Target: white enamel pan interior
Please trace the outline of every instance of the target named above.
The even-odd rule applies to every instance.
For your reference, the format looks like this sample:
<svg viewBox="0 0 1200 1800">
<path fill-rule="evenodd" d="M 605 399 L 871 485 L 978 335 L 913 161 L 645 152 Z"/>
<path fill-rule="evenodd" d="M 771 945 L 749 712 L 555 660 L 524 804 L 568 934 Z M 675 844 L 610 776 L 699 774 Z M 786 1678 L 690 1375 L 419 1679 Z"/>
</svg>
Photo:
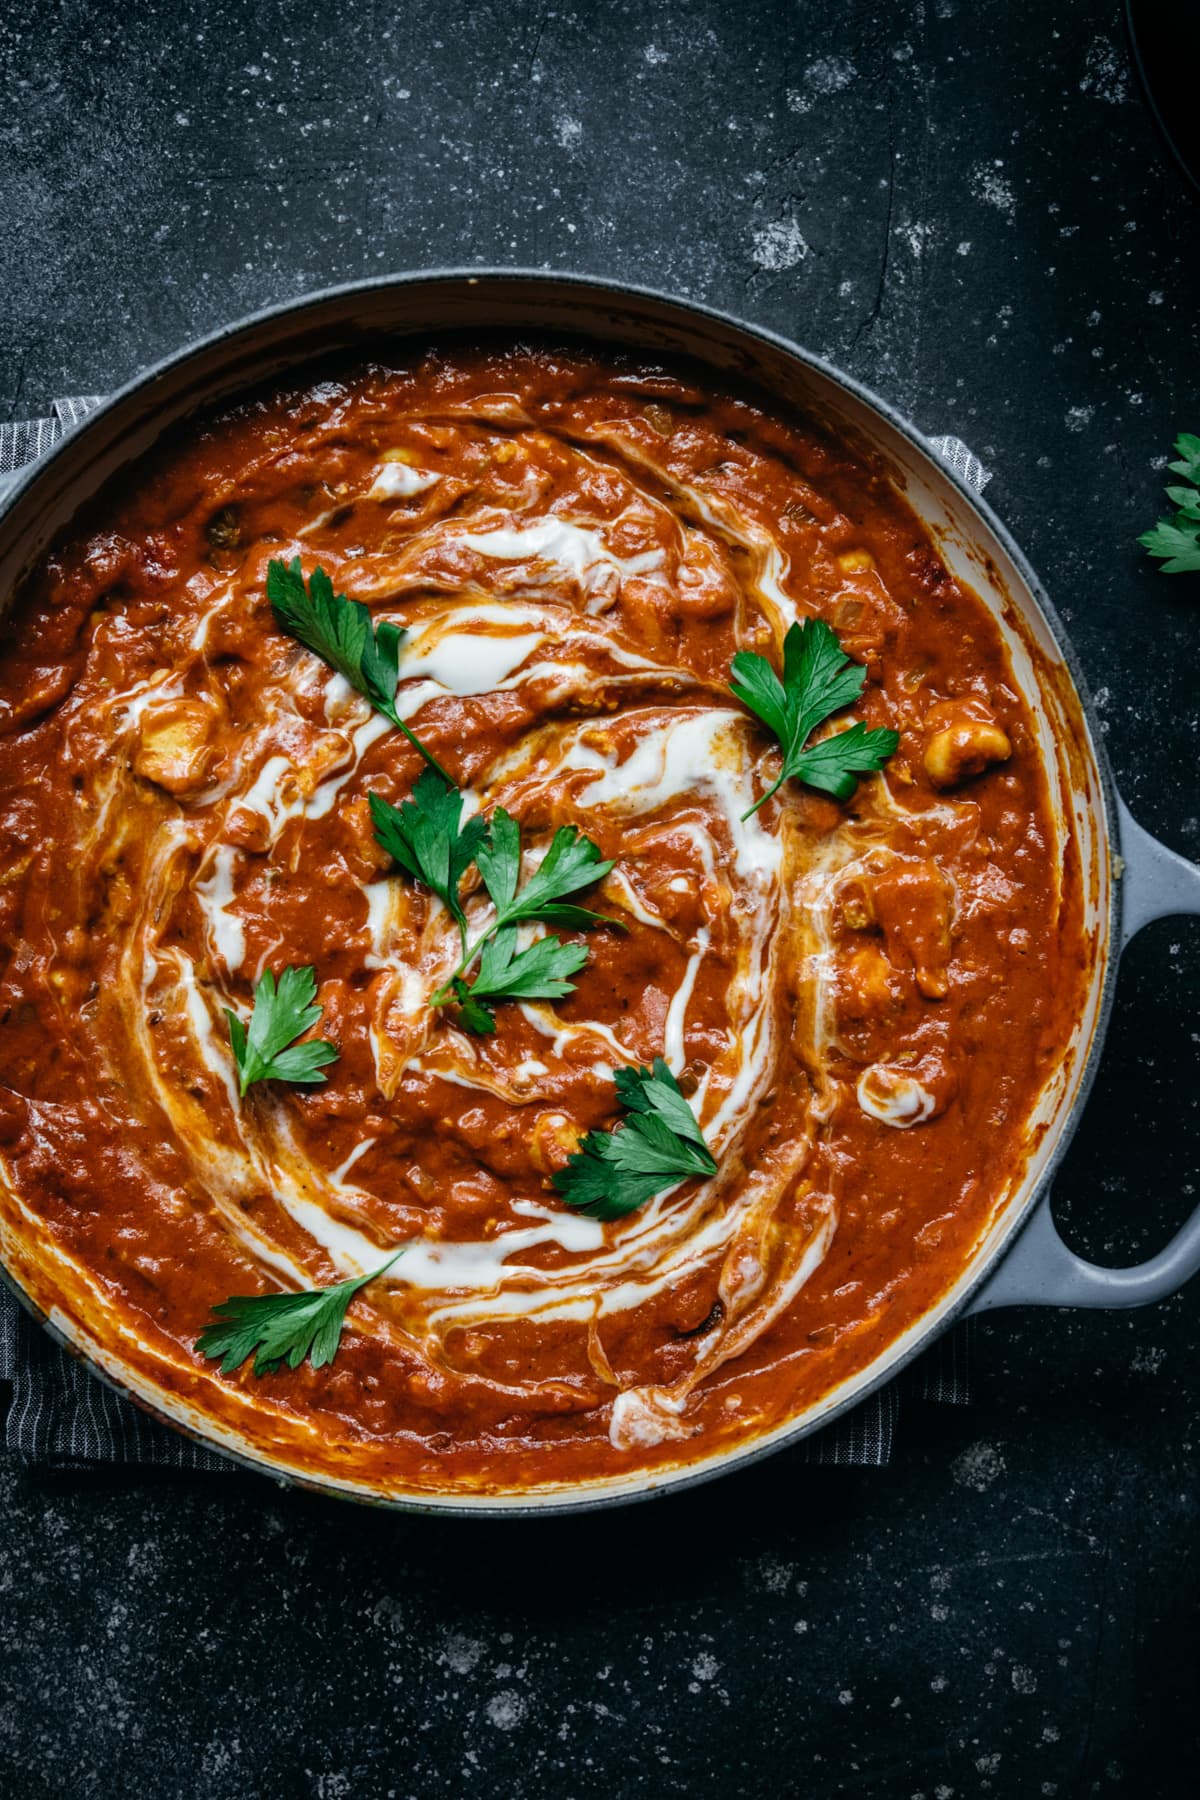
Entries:
<svg viewBox="0 0 1200 1800">
<path fill-rule="evenodd" d="M 1074 653 L 1033 572 L 991 511 L 950 472 L 918 432 L 868 391 L 792 343 L 723 315 L 646 290 L 589 279 L 518 271 L 459 270 L 390 278 L 331 291 L 257 315 L 178 354 L 128 385 L 31 469 L 0 479 L 0 595 L 8 599 L 22 574 L 101 484 L 151 447 L 161 433 L 196 411 L 326 356 L 374 349 L 451 333 L 570 334 L 701 362 L 721 381 L 751 384 L 776 408 L 798 409 L 882 461 L 891 479 L 930 530 L 953 573 L 974 588 L 1001 625 L 1021 687 L 1034 705 L 1064 854 L 1078 856 L 1093 952 L 1086 1005 L 1067 1053 L 1041 1098 L 1024 1165 L 949 1292 L 872 1364 L 802 1415 L 739 1449 L 646 1476 L 480 1497 L 371 1488 L 307 1475 L 304 1469 L 265 1459 L 234 1434 L 146 1381 L 80 1328 L 51 1312 L 45 1324 L 100 1376 L 160 1417 L 248 1466 L 328 1492 L 409 1509 L 479 1515 L 579 1510 L 662 1494 L 744 1465 L 825 1426 L 890 1378 L 956 1316 L 1010 1303 L 1120 1306 L 1144 1304 L 1173 1291 L 1200 1266 L 1200 1208 L 1162 1253 L 1136 1268 L 1112 1272 L 1081 1261 L 1060 1241 L 1050 1216 L 1052 1174 L 1079 1117 L 1106 1028 L 1119 949 L 1142 924 L 1167 913 L 1200 911 L 1200 871 L 1150 838 L 1133 821 L 1114 792 Z"/>
</svg>

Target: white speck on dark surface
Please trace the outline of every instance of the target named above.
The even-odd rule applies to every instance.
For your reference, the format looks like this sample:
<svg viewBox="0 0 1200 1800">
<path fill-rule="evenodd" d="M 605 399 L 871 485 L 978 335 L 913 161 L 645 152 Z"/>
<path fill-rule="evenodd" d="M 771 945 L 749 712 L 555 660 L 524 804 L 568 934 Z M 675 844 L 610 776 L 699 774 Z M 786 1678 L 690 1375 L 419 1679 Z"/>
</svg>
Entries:
<svg viewBox="0 0 1200 1800">
<path fill-rule="evenodd" d="M 951 1466 L 951 1472 L 955 1481 L 961 1486 L 970 1488 L 981 1493 L 991 1486 L 1005 1471 L 1005 1461 L 999 1449 L 991 1443 L 982 1441 L 970 1446 L 957 1457 Z"/>
<path fill-rule="evenodd" d="M 1119 105 L 1131 99 L 1132 95 L 1126 58 L 1121 49 L 1107 37 L 1097 36 L 1091 41 L 1086 54 L 1085 71 L 1079 82 L 1080 92 L 1112 105 Z"/>
<path fill-rule="evenodd" d="M 480 1640 L 453 1633 L 445 1639 L 442 1655 L 449 1668 L 455 1673 L 461 1675 L 469 1674 L 480 1664 L 486 1652 L 486 1645 Z"/>
<path fill-rule="evenodd" d="M 525 1718 L 528 1702 L 514 1689 L 502 1689 L 490 1697 L 486 1704 L 486 1716 L 492 1725 L 502 1731 L 514 1731 Z"/>
<path fill-rule="evenodd" d="M 753 259 L 761 269 L 776 272 L 792 268 L 808 256 L 810 247 L 802 234 L 797 220 L 793 217 L 775 221 L 753 232 Z"/>
<path fill-rule="evenodd" d="M 858 72 L 850 59 L 839 56 L 827 56 L 816 59 L 805 68 L 802 86 L 787 89 L 786 101 L 789 108 L 793 113 L 808 113 L 818 100 L 838 93 L 849 86 L 856 78 Z"/>
<path fill-rule="evenodd" d="M 1010 223 L 1015 222 L 1017 207 L 1015 192 L 1011 180 L 1004 174 L 1004 163 L 1000 158 L 990 163 L 976 163 L 970 171 L 969 182 L 972 193 L 981 201 L 1000 212 Z"/>
</svg>

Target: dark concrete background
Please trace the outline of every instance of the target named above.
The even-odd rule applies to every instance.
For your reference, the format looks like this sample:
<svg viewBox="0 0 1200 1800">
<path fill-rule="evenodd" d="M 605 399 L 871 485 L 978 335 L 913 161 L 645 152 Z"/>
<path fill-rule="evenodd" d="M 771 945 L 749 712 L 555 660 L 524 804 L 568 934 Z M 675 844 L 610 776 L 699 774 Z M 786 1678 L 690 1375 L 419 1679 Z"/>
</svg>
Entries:
<svg viewBox="0 0 1200 1800">
<path fill-rule="evenodd" d="M 1170 437 L 1200 424 L 1196 314 L 1200 213 L 1168 166 L 1128 78 L 1115 7 L 1092 0 L 894 0 L 889 6 L 706 0 L 542 7 L 527 3 L 88 5 L 29 0 L 0 14 L 0 409 L 28 417 L 61 393 L 103 390 L 196 335 L 267 302 L 366 273 L 458 262 L 516 263 L 623 275 L 715 303 L 793 335 L 871 383 L 928 431 L 958 431 L 996 471 L 989 496 L 1030 553 L 1070 625 L 1100 706 L 1117 779 L 1142 820 L 1178 847 L 1199 855 L 1197 581 L 1157 576 L 1132 541 L 1157 513 Z M 590 1519 L 484 1526 L 392 1518 L 318 1502 L 244 1478 L 67 1480 L 0 1465 L 0 1787 L 34 1796 L 565 1796 L 726 1793 L 921 1797 L 1194 1793 L 1197 1749 L 1198 1288 L 1156 1309 L 1128 1316 L 998 1315 L 982 1328 L 975 1408 L 910 1420 L 892 1470 L 838 1474 L 776 1462 L 678 1500 Z M 1059 1187 L 1059 1209 L 1080 1248 L 1124 1261 L 1157 1245 L 1196 1197 L 1200 931 L 1184 922 L 1154 927 L 1129 955 L 1100 1086 Z"/>
</svg>

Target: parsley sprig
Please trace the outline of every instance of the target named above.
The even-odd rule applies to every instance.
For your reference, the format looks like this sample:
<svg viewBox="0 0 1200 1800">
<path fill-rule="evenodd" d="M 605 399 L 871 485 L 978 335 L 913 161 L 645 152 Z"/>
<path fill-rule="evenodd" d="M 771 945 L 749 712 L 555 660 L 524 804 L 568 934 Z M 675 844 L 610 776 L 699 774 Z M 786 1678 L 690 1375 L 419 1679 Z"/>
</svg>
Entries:
<svg viewBox="0 0 1200 1800">
<path fill-rule="evenodd" d="M 569 977 L 579 972 L 589 959 L 586 945 L 568 944 L 549 934 L 518 951 L 516 926 L 505 926 L 483 942 L 476 979 L 469 985 L 460 974 L 452 978 L 447 990 L 438 991 L 459 1004 L 461 1022 L 477 1036 L 495 1031 L 494 1004 L 510 1000 L 561 999 L 575 990 Z M 434 1004 L 444 1003 L 435 997 Z"/>
<path fill-rule="evenodd" d="M 399 677 L 399 647 L 407 632 L 384 620 L 376 626 L 366 605 L 334 592 L 330 578 L 318 565 L 306 584 L 299 556 L 289 564 L 273 558 L 268 565 L 267 594 L 279 625 L 341 675 L 381 713 L 404 734 L 430 767 L 450 786 L 455 785 L 446 771 L 399 715 L 394 701 Z"/>
<path fill-rule="evenodd" d="M 612 869 L 613 861 L 602 858 L 598 846 L 572 826 L 559 827 L 543 860 L 523 886 L 519 886 L 522 852 L 520 824 L 502 807 L 496 807 L 486 836 L 478 842 L 473 856 L 495 910 L 493 919 L 472 945 L 464 941 L 463 958 L 449 979 L 430 998 L 434 1007 L 457 1002 L 466 1028 L 480 1034 L 494 1029 L 493 1003 L 513 999 L 558 999 L 575 990 L 569 979 L 587 961 L 587 948 L 547 936 L 518 951 L 516 926 L 534 922 L 584 929 L 616 921 L 566 901 L 567 897 L 602 879 Z M 473 983 L 465 979 L 478 958 L 479 966 Z"/>
<path fill-rule="evenodd" d="M 327 1079 L 320 1071 L 338 1058 L 339 1051 L 327 1040 L 294 1041 L 321 1019 L 323 1008 L 315 1003 L 316 979 L 313 967 L 287 966 L 277 979 L 270 969 L 265 970 L 254 988 L 254 1003 L 249 1028 L 231 1009 L 225 1009 L 242 1097 L 252 1083 L 264 1080 L 280 1080 L 299 1085 L 319 1085 Z"/>
<path fill-rule="evenodd" d="M 554 1185 L 569 1206 L 601 1220 L 612 1220 L 633 1211 L 655 1195 L 688 1177 L 709 1178 L 717 1172 L 717 1163 L 708 1148 L 697 1121 L 666 1062 L 659 1056 L 651 1067 L 616 1069 L 613 1080 L 628 1116 L 613 1132 L 590 1132 L 564 1168 L 555 1173 Z"/>
<path fill-rule="evenodd" d="M 1176 510 L 1173 517 L 1160 519 L 1154 527 L 1140 535 L 1137 541 L 1154 557 L 1161 560 L 1161 573 L 1200 572 L 1200 436 L 1182 432 L 1173 443 L 1178 459 L 1167 465 L 1171 472 L 1183 478 L 1181 485 L 1168 485 L 1165 491 Z"/>
<path fill-rule="evenodd" d="M 440 897 L 458 926 L 463 954 L 451 977 L 431 995 L 431 1006 L 458 1005 L 462 1024 L 476 1035 L 494 1031 L 494 1003 L 519 999 L 558 999 L 574 991 L 570 978 L 587 962 L 587 948 L 548 935 L 518 950 L 517 926 L 534 921 L 585 929 L 619 922 L 566 902 L 566 897 L 603 878 L 613 866 L 575 827 L 559 827 L 544 859 L 523 886 L 518 887 L 522 856 L 520 825 L 503 807 L 497 807 L 490 823 L 478 815 L 461 822 L 462 796 L 427 771 L 416 781 L 411 799 L 397 808 L 374 793 L 368 797 L 377 841 L 401 866 Z M 496 911 L 487 927 L 471 944 L 460 891 L 461 879 L 474 861 Z M 478 961 L 474 981 L 466 978 Z"/>
<path fill-rule="evenodd" d="M 899 734 L 892 729 L 869 729 L 860 722 L 813 745 L 807 743 L 814 729 L 832 715 L 859 699 L 867 671 L 846 656 L 833 629 L 826 622 L 811 618 L 792 626 L 785 637 L 782 682 L 767 659 L 753 652 L 739 652 L 733 657 L 731 691 L 768 726 L 778 739 L 783 753 L 783 765 L 777 780 L 743 816 L 750 817 L 787 779 L 798 779 L 843 801 L 853 796 L 858 774 L 878 770 L 899 745 Z"/>
<path fill-rule="evenodd" d="M 446 784 L 431 770 L 424 770 L 414 785 L 411 799 L 398 808 L 371 792 L 368 799 L 376 840 L 399 865 L 439 896 L 459 927 L 464 955 L 467 949 L 467 923 L 460 897 L 460 882 L 489 833 L 486 820 L 478 814 L 461 823 L 462 792 Z"/>
<path fill-rule="evenodd" d="M 221 1359 L 221 1373 L 230 1374 L 254 1354 L 254 1375 L 259 1377 L 277 1371 L 283 1364 L 294 1371 L 307 1356 L 315 1369 L 331 1363 L 338 1349 L 348 1307 L 357 1292 L 386 1272 L 403 1252 L 403 1246 L 377 1269 L 327 1288 L 231 1297 L 213 1306 L 213 1319 L 196 1340 L 196 1348 L 205 1358 Z"/>
</svg>

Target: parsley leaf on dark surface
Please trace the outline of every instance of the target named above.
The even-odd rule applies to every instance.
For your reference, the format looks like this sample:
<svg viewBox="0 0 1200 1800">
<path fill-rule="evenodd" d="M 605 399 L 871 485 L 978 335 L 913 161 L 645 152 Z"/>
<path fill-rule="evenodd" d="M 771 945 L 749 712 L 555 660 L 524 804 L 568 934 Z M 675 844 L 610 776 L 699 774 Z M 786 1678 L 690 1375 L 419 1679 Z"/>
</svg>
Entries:
<svg viewBox="0 0 1200 1800">
<path fill-rule="evenodd" d="M 1181 432 L 1174 444 L 1178 460 L 1167 465 L 1171 472 L 1183 477 L 1183 484 L 1168 485 L 1165 493 L 1176 509 L 1173 518 L 1160 519 L 1154 527 L 1140 535 L 1137 541 L 1154 558 L 1159 559 L 1162 573 L 1200 572 L 1200 436 Z"/>
<path fill-rule="evenodd" d="M 792 626 L 785 637 L 782 681 L 768 660 L 753 652 L 737 652 L 732 661 L 731 691 L 775 733 L 783 753 L 783 766 L 779 777 L 744 816 L 749 817 L 788 779 L 798 779 L 843 801 L 853 796 L 858 775 L 878 770 L 899 745 L 899 735 L 891 729 L 868 729 L 862 722 L 806 748 L 815 727 L 859 698 L 867 671 L 846 656 L 833 629 L 821 620 L 809 619 Z"/>
<path fill-rule="evenodd" d="M 564 1168 L 555 1173 L 554 1185 L 569 1206 L 604 1221 L 619 1218 L 686 1177 L 710 1178 L 718 1167 L 704 1140 L 700 1127 L 666 1062 L 659 1056 L 651 1067 L 625 1068 L 615 1072 L 614 1081 L 628 1116 L 613 1132 L 590 1132 Z"/>
<path fill-rule="evenodd" d="M 254 1374 L 259 1377 L 276 1371 L 283 1363 L 295 1370 L 307 1356 L 315 1369 L 329 1364 L 337 1353 L 347 1309 L 356 1293 L 388 1270 L 402 1253 L 399 1249 L 380 1268 L 328 1288 L 232 1297 L 212 1307 L 213 1319 L 197 1338 L 196 1348 L 205 1358 L 221 1359 L 221 1373 L 230 1374 L 254 1354 Z"/>
<path fill-rule="evenodd" d="M 236 1013 L 226 1008 L 231 1043 L 238 1069 L 240 1090 L 243 1097 L 251 1084 L 261 1080 L 280 1080 L 299 1085 L 318 1085 L 327 1080 L 321 1069 L 339 1058 L 335 1045 L 324 1040 L 293 1042 L 319 1020 L 324 1009 L 315 1003 L 316 980 L 313 968 L 289 966 L 282 971 L 277 981 L 272 971 L 266 969 L 254 987 L 254 1005 L 248 1029 Z"/>
<path fill-rule="evenodd" d="M 289 564 L 273 558 L 268 565 L 267 594 L 279 625 L 343 677 L 409 739 L 431 769 L 452 787 L 450 776 L 399 715 L 394 702 L 399 678 L 399 647 L 406 632 L 385 620 L 375 627 L 369 610 L 363 603 L 335 593 L 329 576 L 317 566 L 306 584 L 299 556 Z"/>
<path fill-rule="evenodd" d="M 459 882 L 487 839 L 488 825 L 479 814 L 461 824 L 462 793 L 441 780 L 432 770 L 424 770 L 414 786 L 411 800 L 396 808 L 374 793 L 367 796 L 377 842 L 405 869 L 440 897 L 458 925 L 465 954 L 467 948 L 465 916 L 459 894 Z"/>
</svg>

